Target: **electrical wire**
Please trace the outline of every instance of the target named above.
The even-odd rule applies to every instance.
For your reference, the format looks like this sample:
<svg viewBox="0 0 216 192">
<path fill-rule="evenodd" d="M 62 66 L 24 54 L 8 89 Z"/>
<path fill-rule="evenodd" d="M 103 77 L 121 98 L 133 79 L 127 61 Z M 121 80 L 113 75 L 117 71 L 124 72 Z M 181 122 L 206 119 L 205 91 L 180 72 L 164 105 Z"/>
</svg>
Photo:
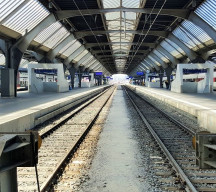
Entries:
<svg viewBox="0 0 216 192">
<path fill-rule="evenodd" d="M 98 46 L 99 46 L 101 51 L 102 51 L 103 55 L 105 56 L 103 51 L 101 47 L 101 45 L 98 40 L 96 36 L 89 25 L 81 11 L 77 5 L 75 1 L 76 0 L 73 0 L 74 3 L 76 7 L 80 13 L 80 14 L 83 18 L 90 30 L 94 37 L 97 42 Z M 106 68 L 105 65 L 104 67 Z M 111 68 L 110 65 L 109 67 Z M 88 11 L 88 8 L 87 9 Z M 112 69 L 111 70 L 112 72 Z"/>
<path fill-rule="evenodd" d="M 92 18 L 96 26 L 96 29 L 98 29 L 99 28 L 95 19 L 93 18 L 93 16 L 91 15 Z M 89 11 L 88 6 L 86 5 L 85 0 L 82 0 L 85 5 L 86 8 Z M 104 57 L 104 52 L 102 51 Z M 108 59 L 106 58 L 107 61 L 109 62 Z M 100 49 L 102 48 L 99 45 Z M 109 63 L 109 67 L 111 68 Z M 91 29 L 94 29 L 94 28 L 91 28 Z M 100 39 L 100 36 L 99 36 L 99 39 Z M 94 37 L 97 38 L 97 37 Z M 98 40 L 96 39 L 96 40 Z M 104 26 L 103 26 L 104 27 Z M 95 36 L 95 35 L 94 35 Z M 111 51 L 111 50 L 110 50 Z M 111 70 L 112 70 L 112 69 Z"/>
<path fill-rule="evenodd" d="M 128 66 L 130 65 L 134 58 L 134 57 L 137 53 L 140 47 L 148 34 L 152 27 L 158 16 L 162 10 L 164 6 L 167 1 L 168 0 L 164 0 L 164 2 L 161 7 L 159 11 L 156 15 L 156 16 L 153 21 L 148 30 L 147 31 L 147 32 L 141 42 L 135 53 L 132 58 Z M 152 10 L 149 16 L 152 14 L 153 10 L 152 8 Z M 158 0 L 155 2 L 157 3 L 158 1 Z"/>
</svg>

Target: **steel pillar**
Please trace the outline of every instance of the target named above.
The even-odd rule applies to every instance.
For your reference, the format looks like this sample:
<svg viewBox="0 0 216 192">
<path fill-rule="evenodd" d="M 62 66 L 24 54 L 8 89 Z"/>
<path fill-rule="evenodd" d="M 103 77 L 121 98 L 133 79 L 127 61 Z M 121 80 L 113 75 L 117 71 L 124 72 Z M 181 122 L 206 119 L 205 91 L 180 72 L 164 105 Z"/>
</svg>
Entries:
<svg viewBox="0 0 216 192">
<path fill-rule="evenodd" d="M 74 80 L 75 76 L 76 68 L 72 67 L 68 69 L 71 76 L 71 84 L 73 90 L 74 87 Z"/>
<path fill-rule="evenodd" d="M 165 69 L 166 74 L 168 83 L 168 88 L 170 88 L 170 77 L 172 73 L 173 69 L 172 67 L 169 67 Z"/>
</svg>

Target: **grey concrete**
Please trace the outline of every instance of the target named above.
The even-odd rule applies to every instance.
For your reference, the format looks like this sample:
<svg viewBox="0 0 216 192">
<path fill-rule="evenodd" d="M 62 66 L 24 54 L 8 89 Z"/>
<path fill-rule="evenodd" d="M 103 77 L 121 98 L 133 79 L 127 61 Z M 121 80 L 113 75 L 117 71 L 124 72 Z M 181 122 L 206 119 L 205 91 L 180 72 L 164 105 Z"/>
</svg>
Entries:
<svg viewBox="0 0 216 192">
<path fill-rule="evenodd" d="M 0 99 L 0 131 L 4 132 L 24 131 L 30 129 L 43 122 L 59 114 L 76 105 L 86 99 L 88 99 L 92 96 L 103 91 L 106 86 L 102 86 L 98 87 L 77 89 L 66 93 L 53 94 L 55 93 L 39 94 L 33 94 L 26 92 L 18 93 L 18 97 L 9 99 L 9 98 Z"/>
<path fill-rule="evenodd" d="M 100 139 L 98 143 L 98 150 L 96 155 L 93 161 L 92 166 L 89 173 L 91 179 L 83 186 L 81 191 L 90 192 L 88 191 L 95 192 L 130 192 L 143 192 L 148 191 L 148 184 L 144 181 L 140 179 L 140 175 L 144 173 L 142 168 L 143 164 L 140 157 L 140 153 L 137 140 L 134 138 L 133 133 L 131 126 L 130 115 L 123 94 L 123 90 L 117 90 L 112 103 L 105 125 L 101 134 Z"/>
<path fill-rule="evenodd" d="M 189 93 L 176 93 L 169 91 L 165 89 L 157 88 L 149 88 L 141 86 L 128 85 L 131 89 L 135 89 L 137 94 L 143 95 L 147 95 L 155 99 L 156 99 L 183 111 L 197 118 L 198 124 L 212 133 L 216 133 L 216 126 L 215 128 L 216 122 L 216 93 L 205 93 L 201 94 Z"/>
</svg>

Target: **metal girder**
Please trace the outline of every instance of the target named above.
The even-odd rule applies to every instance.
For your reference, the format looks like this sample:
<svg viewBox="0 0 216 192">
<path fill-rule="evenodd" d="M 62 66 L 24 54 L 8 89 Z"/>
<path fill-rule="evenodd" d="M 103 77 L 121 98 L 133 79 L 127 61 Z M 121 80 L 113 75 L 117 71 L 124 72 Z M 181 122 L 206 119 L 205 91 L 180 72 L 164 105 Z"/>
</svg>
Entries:
<svg viewBox="0 0 216 192">
<path fill-rule="evenodd" d="M 97 58 L 103 58 L 110 57 L 117 58 L 115 57 L 119 58 L 118 57 L 122 58 L 135 57 L 139 57 L 143 58 L 145 56 L 143 55 L 125 55 L 119 54 L 115 54 L 113 55 L 97 55 Z"/>
<path fill-rule="evenodd" d="M 104 51 L 98 50 L 92 50 L 90 51 L 94 54 L 97 53 L 95 54 L 100 53 L 105 53 L 109 52 L 118 53 L 119 52 L 124 53 L 133 52 L 144 53 L 145 54 L 149 52 L 148 50 L 133 50 L 123 49 L 120 49 L 116 50 L 102 50 Z"/>
<path fill-rule="evenodd" d="M 166 15 L 172 16 L 184 19 L 186 19 L 189 13 L 189 10 L 187 9 L 165 9 L 159 10 L 161 9 L 142 8 L 130 8 L 118 7 L 120 8 L 116 8 L 98 9 L 92 9 L 74 10 L 66 10 L 56 11 L 55 14 L 57 16 L 58 20 L 62 20 L 68 18 L 85 15 L 92 15 L 104 13 L 117 12 L 131 12 L 136 13 L 153 14 Z"/>
<path fill-rule="evenodd" d="M 190 60 L 193 60 L 197 58 L 198 56 L 193 50 L 188 47 L 174 35 L 171 33 L 168 37 L 169 41 L 170 40 L 180 47 L 186 54 Z"/>
<path fill-rule="evenodd" d="M 174 68 L 175 68 L 175 67 L 179 62 L 175 57 L 160 45 L 158 45 L 157 50 L 161 52 L 169 58 L 169 59 L 172 63 L 171 67 Z"/>
<path fill-rule="evenodd" d="M 108 30 L 106 31 L 93 31 L 94 35 L 108 34 L 111 33 L 129 33 L 142 35 L 149 34 L 147 35 L 159 36 L 165 38 L 168 34 L 168 32 L 166 31 L 150 31 L 148 32 L 147 30 L 143 31 L 129 30 L 124 31 L 122 30 Z M 78 39 L 82 38 L 86 36 L 93 36 L 92 31 L 78 31 L 73 33 L 76 38 Z"/>
<path fill-rule="evenodd" d="M 152 60 L 148 57 L 144 59 L 148 62 L 148 63 L 153 65 L 153 66 L 158 72 L 160 69 L 160 67 Z"/>
<path fill-rule="evenodd" d="M 193 12 L 189 15 L 188 20 L 190 21 L 199 27 L 207 33 L 214 41 L 215 43 L 216 41 L 216 33 L 215 29 L 206 22 L 194 12 Z"/>
<path fill-rule="evenodd" d="M 109 43 L 105 42 L 107 43 L 98 43 L 100 44 L 96 43 L 86 43 L 85 46 L 87 48 L 95 47 L 99 46 L 114 45 L 118 44 L 131 45 L 138 45 L 141 43 L 131 42 L 107 42 Z M 147 47 L 154 48 L 156 44 L 154 43 L 142 43 L 141 46 L 145 46 Z"/>
<path fill-rule="evenodd" d="M 157 54 L 152 53 L 149 55 L 156 60 L 158 62 L 159 62 L 164 69 L 168 67 L 167 63 L 166 63 L 160 58 L 156 55 Z"/>
<path fill-rule="evenodd" d="M 48 52 L 46 57 L 50 60 L 52 61 L 63 47 L 64 47 L 71 41 L 75 40 L 75 38 L 72 34 L 67 37 L 53 49 L 52 49 Z"/>
</svg>

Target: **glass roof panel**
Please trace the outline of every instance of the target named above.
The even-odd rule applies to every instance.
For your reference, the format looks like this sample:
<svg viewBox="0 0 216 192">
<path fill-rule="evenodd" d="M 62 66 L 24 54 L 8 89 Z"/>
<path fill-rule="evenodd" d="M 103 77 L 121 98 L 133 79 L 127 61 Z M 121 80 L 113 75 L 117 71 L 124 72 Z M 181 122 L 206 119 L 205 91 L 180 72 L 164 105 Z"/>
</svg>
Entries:
<svg viewBox="0 0 216 192">
<path fill-rule="evenodd" d="M 73 59 L 76 63 L 77 62 L 84 56 L 89 52 L 86 50 L 85 50 L 78 55 L 78 56 Z"/>
<path fill-rule="evenodd" d="M 165 41 L 161 42 L 161 46 L 169 52 L 175 57 L 184 51 L 174 43 L 172 41 L 168 40 L 169 41 Z"/>
<path fill-rule="evenodd" d="M 152 56 L 148 55 L 149 58 L 155 63 L 159 66 L 161 66 L 161 64 L 155 60 Z"/>
<path fill-rule="evenodd" d="M 199 16 L 210 25 L 216 30 L 216 2 L 215 0 L 206 0 L 204 3 L 195 10 L 195 13 Z"/>
<path fill-rule="evenodd" d="M 70 41 L 67 45 L 60 50 L 59 53 L 62 54 L 70 47 L 73 46 L 71 45 L 77 41 L 75 39 L 74 41 Z"/>
<path fill-rule="evenodd" d="M 200 41 L 204 43 L 205 42 L 211 40 L 211 39 L 205 31 L 204 31 L 200 28 L 196 26 L 196 25 L 189 21 L 184 21 L 182 24 L 182 26 L 186 28 L 193 36 L 194 34 L 194 38 L 196 38 Z"/>
<path fill-rule="evenodd" d="M 165 62 L 168 63 L 169 61 L 169 59 L 162 54 L 157 50 L 155 50 L 157 49 L 153 50 L 154 55 L 155 54 Z"/>
<path fill-rule="evenodd" d="M 93 56 L 91 55 L 90 57 L 85 60 L 82 64 L 83 65 L 84 65 L 88 64 L 91 60 L 92 58 L 93 60 Z"/>
<path fill-rule="evenodd" d="M 49 15 L 49 11 L 39 2 L 36 0 L 31 0 L 19 9 L 12 15 L 10 17 L 3 21 L 2 25 L 3 25 L 23 35 L 26 31 L 26 30 L 29 32 L 45 18 Z"/>
<path fill-rule="evenodd" d="M 81 43 L 78 41 L 74 40 L 74 43 L 72 40 L 73 44 L 66 49 L 65 50 L 63 53 L 63 55 L 67 56 L 67 57 L 73 53 L 75 51 L 81 46 Z"/>
<path fill-rule="evenodd" d="M 1 22 L 17 8 L 25 1 L 23 0 L 12 0 L 14 1 L 8 0 L 1 0 L 0 3 L 0 22 Z"/>
<path fill-rule="evenodd" d="M 174 30 L 173 33 L 176 37 L 180 39 L 185 45 L 192 49 L 193 48 L 200 44 L 201 43 L 190 34 L 182 28 L 181 27 L 180 25 L 179 27 Z"/>
<path fill-rule="evenodd" d="M 56 32 L 56 30 L 60 29 L 62 26 L 60 22 L 56 22 L 52 24 L 48 27 L 42 31 L 36 36 L 34 40 L 41 44 L 44 42 L 52 35 Z"/>
<path fill-rule="evenodd" d="M 64 28 L 66 27 L 63 27 L 61 28 L 54 34 L 48 39 L 44 42 L 44 45 L 50 48 L 54 47 L 56 44 L 60 42 L 65 38 L 71 34 Z"/>
<path fill-rule="evenodd" d="M 135 25 L 137 17 L 137 14 L 132 12 L 128 12 L 124 13 L 119 11 L 119 12 L 110 13 L 106 13 L 105 15 L 106 21 L 107 27 L 108 25 L 108 30 L 119 30 L 119 32 L 115 33 L 111 33 L 109 34 L 111 42 L 120 42 L 118 46 L 118 44 L 112 45 L 112 49 L 115 50 L 120 49 L 128 49 L 129 52 L 131 46 L 130 45 L 126 46 L 125 44 L 121 44 L 121 42 L 132 42 L 133 40 L 133 34 L 123 32 L 126 30 L 135 30 L 136 26 Z M 140 7 L 142 0 L 132 0 L 134 1 L 128 0 L 115 0 L 109 1 L 111 0 L 103 0 L 103 4 L 104 8 L 114 8 L 121 7 L 136 8 Z M 126 60 L 120 60 L 119 64 L 119 60 L 115 59 L 116 67 L 118 68 L 124 66 L 126 62 Z"/>
</svg>

